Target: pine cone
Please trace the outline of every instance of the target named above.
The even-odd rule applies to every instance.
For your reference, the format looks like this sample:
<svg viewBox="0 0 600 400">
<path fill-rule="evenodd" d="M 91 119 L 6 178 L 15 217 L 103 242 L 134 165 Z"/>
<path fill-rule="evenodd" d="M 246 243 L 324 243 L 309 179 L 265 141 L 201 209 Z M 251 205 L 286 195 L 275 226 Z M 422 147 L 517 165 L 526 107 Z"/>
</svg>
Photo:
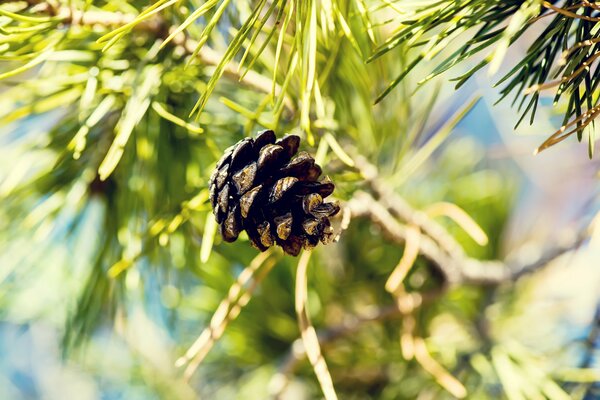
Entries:
<svg viewBox="0 0 600 400">
<path fill-rule="evenodd" d="M 302 247 L 312 250 L 320 241 L 326 244 L 333 239 L 333 230 L 329 218 L 341 210 L 337 204 L 322 201 L 334 191 L 334 184 L 329 181 L 317 181 L 322 172 L 313 158 L 306 152 L 297 153 L 301 138 L 295 135 L 288 135 L 276 141 L 275 133 L 270 129 L 259 133 L 255 139 L 247 138 L 240 141 L 228 149 L 218 163 L 209 183 L 211 205 L 223 238 L 227 242 L 234 242 L 242 230 L 246 231 L 253 246 L 262 251 L 275 244 L 281 246 L 286 253 L 294 256 L 298 255 Z"/>
</svg>

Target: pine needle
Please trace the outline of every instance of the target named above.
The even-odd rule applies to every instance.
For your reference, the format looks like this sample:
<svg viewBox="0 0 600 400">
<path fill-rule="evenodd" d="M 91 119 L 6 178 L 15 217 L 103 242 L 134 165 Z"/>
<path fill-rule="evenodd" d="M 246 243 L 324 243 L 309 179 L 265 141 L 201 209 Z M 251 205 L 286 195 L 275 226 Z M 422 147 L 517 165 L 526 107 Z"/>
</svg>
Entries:
<svg viewBox="0 0 600 400">
<path fill-rule="evenodd" d="M 443 202 L 439 202 L 428 207 L 425 211 L 430 217 L 447 216 L 459 225 L 475 242 L 481 246 L 485 246 L 489 240 L 486 234 L 477 222 L 466 212 L 461 208 L 453 203 Z"/>
<path fill-rule="evenodd" d="M 333 384 L 327 365 L 322 355 L 317 334 L 310 320 L 307 310 L 307 271 L 311 253 L 307 251 L 303 251 L 298 263 L 296 276 L 295 297 L 295 307 L 302 339 L 306 354 L 312 366 L 326 400 L 336 400 L 337 396 Z"/>
<path fill-rule="evenodd" d="M 124 152 L 124 149 L 135 127 L 144 115 L 151 103 L 150 98 L 153 91 L 159 83 L 162 67 L 156 65 L 145 68 L 142 77 L 142 82 L 129 100 L 124 110 L 121 118 L 116 128 L 116 133 L 115 138 L 108 151 L 104 159 L 97 170 L 101 180 L 106 180 L 111 174 L 117 166 Z"/>
<path fill-rule="evenodd" d="M 324 136 L 325 141 L 329 144 L 329 146 L 333 152 L 337 155 L 339 159 L 349 167 L 354 167 L 355 163 L 353 159 L 344 151 L 341 145 L 340 145 L 332 134 L 328 132 Z"/>
<path fill-rule="evenodd" d="M 200 259 L 202 263 L 206 263 L 209 258 L 211 253 L 215 235 L 216 234 L 218 225 L 215 218 L 213 214 L 209 212 L 207 214 L 202 242 L 200 253 Z"/>
<path fill-rule="evenodd" d="M 404 252 L 398 264 L 390 275 L 385 285 L 385 289 L 390 293 L 395 294 L 401 286 L 404 279 L 410 270 L 417 258 L 419 253 L 420 240 L 421 234 L 419 228 L 411 225 L 407 227 L 406 243 Z"/>
<path fill-rule="evenodd" d="M 210 321 L 209 327 L 206 328 L 183 356 L 176 361 L 175 366 L 178 367 L 188 364 L 183 376 L 189 379 L 217 340 L 219 340 L 229 323 L 237 318 L 241 310 L 249 301 L 258 284 L 266 275 L 275 264 L 274 259 L 267 263 L 267 261 L 272 254 L 271 249 L 265 252 L 258 254 L 240 274 L 234 284 L 230 287 L 227 297 L 221 302 Z M 256 272 L 264 265 L 264 267 L 259 275 L 255 277 Z"/>
<path fill-rule="evenodd" d="M 195 124 L 189 123 L 168 111 L 165 105 L 157 102 L 152 102 L 152 108 L 158 115 L 174 124 L 184 128 L 194 134 L 200 134 L 204 132 L 204 129 Z"/>
<path fill-rule="evenodd" d="M 414 345 L 414 357 L 425 370 L 433 376 L 440 385 L 452 395 L 457 398 L 461 399 L 467 397 L 467 391 L 463 384 L 453 376 L 440 364 L 436 360 L 432 358 L 423 339 L 419 337 L 415 337 L 413 341 Z"/>
</svg>

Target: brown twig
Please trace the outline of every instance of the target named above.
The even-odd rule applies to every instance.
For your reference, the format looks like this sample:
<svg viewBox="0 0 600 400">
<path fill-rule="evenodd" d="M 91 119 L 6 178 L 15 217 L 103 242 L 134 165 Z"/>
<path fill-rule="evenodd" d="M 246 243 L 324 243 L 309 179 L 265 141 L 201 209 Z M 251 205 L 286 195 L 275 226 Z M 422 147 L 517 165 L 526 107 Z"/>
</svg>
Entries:
<svg viewBox="0 0 600 400">
<path fill-rule="evenodd" d="M 409 205 L 403 198 L 396 194 L 386 185 L 381 181 L 376 167 L 360 155 L 354 155 L 355 164 L 369 188 L 394 217 L 398 218 L 408 223 L 419 227 L 421 231 L 437 242 L 441 248 L 449 254 L 459 257 L 463 255 L 464 251 L 458 242 L 439 224 L 433 220 L 424 212 L 416 210 Z"/>
<path fill-rule="evenodd" d="M 451 254 L 443 250 L 440 245 L 429 236 L 423 234 L 420 240 L 420 254 L 429 260 L 442 274 L 449 284 L 470 283 L 465 281 L 476 281 L 481 284 L 487 281 L 497 282 L 505 280 L 510 274 L 505 265 L 499 262 L 484 262 L 465 257 L 462 251 Z M 400 244 L 405 244 L 407 237 L 407 228 L 398 222 L 388 209 L 366 192 L 357 192 L 347 205 L 351 210 L 353 218 L 367 217 L 376 224 L 390 241 Z M 476 271 L 487 270 L 484 276 L 478 276 L 473 266 L 481 263 L 485 263 L 485 267 L 477 267 Z M 468 269 L 473 269 L 468 274 L 464 271 Z"/>
<path fill-rule="evenodd" d="M 376 310 L 373 314 L 350 318 L 342 324 L 319 332 L 318 340 L 322 349 L 339 338 L 355 333 L 367 323 L 405 317 L 413 310 L 425 303 L 438 298 L 447 289 L 447 285 L 458 284 L 497 285 L 515 280 L 526 274 L 536 271 L 567 252 L 576 249 L 588 235 L 584 233 L 567 245 L 553 249 L 547 253 L 537 261 L 531 264 L 512 266 L 500 261 L 483 261 L 465 256 L 463 252 L 446 252 L 430 235 L 420 235 L 418 245 L 420 254 L 431 261 L 440 271 L 446 279 L 446 284 L 434 293 L 405 293 L 406 301 L 402 302 L 403 306 L 396 305 Z M 358 191 L 345 206 L 354 218 L 368 218 L 382 230 L 389 240 L 404 245 L 411 234 L 411 230 L 397 221 L 396 217 L 379 201 L 367 193 Z M 276 399 L 280 396 L 289 382 L 289 378 L 300 362 L 306 355 L 300 339 L 293 343 L 287 356 L 271 382 L 271 393 Z M 410 334 L 412 354 L 419 351 L 420 363 L 425 363 L 443 386 L 458 397 L 464 397 L 463 389 L 449 373 L 440 373 L 441 367 L 424 352 L 423 346 L 416 350 Z M 438 238 L 449 234 L 435 229 L 444 229 L 440 226 L 435 227 L 435 222 L 425 221 L 426 214 L 421 214 L 417 218 L 409 217 L 411 223 L 417 222 L 428 227 L 427 232 L 431 232 L 433 226 Z M 406 202 L 402 202 L 403 216 L 413 212 Z"/>
<path fill-rule="evenodd" d="M 463 252 L 451 254 L 443 250 L 439 244 L 430 237 L 423 235 L 420 242 L 420 254 L 429 260 L 442 274 L 450 285 L 464 284 L 487 285 L 498 285 L 506 282 L 510 282 L 535 271 L 543 267 L 553 260 L 579 247 L 588 237 L 587 232 L 582 232 L 581 234 L 564 245 L 560 246 L 548 251 L 535 262 L 524 264 L 510 264 L 497 260 L 480 260 L 466 256 Z M 353 198 L 346 204 L 351 210 L 353 218 L 367 217 L 379 227 L 389 240 L 402 245 L 406 242 L 407 234 L 407 228 L 397 221 L 387 208 L 366 192 L 357 192 Z"/>
<path fill-rule="evenodd" d="M 389 240 L 399 244 L 405 244 L 407 236 L 407 227 L 400 222 L 418 227 L 423 234 L 420 243 L 420 254 L 432 262 L 445 278 L 448 284 L 462 284 L 495 285 L 512 281 L 541 268 L 562 255 L 578 248 L 589 236 L 587 230 L 582 231 L 574 238 L 567 243 L 547 251 L 544 255 L 534 262 L 526 264 L 510 264 L 497 260 L 479 260 L 467 256 L 462 247 L 447 231 L 443 226 L 431 218 L 427 213 L 415 209 L 389 187 L 383 183 L 378 174 L 377 168 L 360 155 L 352 154 L 356 167 L 364 178 L 368 188 L 375 196 L 359 191 L 347 204 L 353 217 L 367 217 L 380 227 Z"/>
</svg>

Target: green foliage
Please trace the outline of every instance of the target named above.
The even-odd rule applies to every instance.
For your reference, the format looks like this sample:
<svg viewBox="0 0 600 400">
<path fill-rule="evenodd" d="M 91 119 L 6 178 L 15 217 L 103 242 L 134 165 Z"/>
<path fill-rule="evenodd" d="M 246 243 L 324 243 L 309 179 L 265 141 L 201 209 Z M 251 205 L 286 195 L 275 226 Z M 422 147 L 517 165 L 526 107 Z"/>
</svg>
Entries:
<svg viewBox="0 0 600 400">
<path fill-rule="evenodd" d="M 311 152 L 336 184 L 335 196 L 345 204 L 370 187 L 356 160 L 365 158 L 378 167 L 380 180 L 394 193 L 403 195 L 422 216 L 433 203 L 450 202 L 470 213 L 492 240 L 482 248 L 449 217 L 439 223 L 470 257 L 500 259 L 500 235 L 515 194 L 514 174 L 502 164 L 487 161 L 479 144 L 467 138 L 449 142 L 458 125 L 477 103 L 476 97 L 466 102 L 442 94 L 437 85 L 426 85 L 413 97 L 410 71 L 473 28 L 478 29 L 460 49 L 444 60 L 427 80 L 496 43 L 494 52 L 460 79 L 460 84 L 486 63 L 497 66 L 507 47 L 522 35 L 542 9 L 536 1 L 430 1 L 409 18 L 393 10 L 409 10 L 405 2 L 326 0 L 246 0 L 72 1 L 0 1 L 0 118 L 2 149 L 0 183 L 0 239 L 6 260 L 0 278 L 0 310 L 16 322 L 47 318 L 64 333 L 65 357 L 72 357 L 99 377 L 112 374 L 75 353 L 82 348 L 100 359 L 103 343 L 97 344 L 99 333 L 108 330 L 135 354 L 130 381 L 143 383 L 159 396 L 194 397 L 194 391 L 170 369 L 206 325 L 235 280 L 257 253 L 243 236 L 234 244 L 224 243 L 217 234 L 208 199 L 207 180 L 225 148 L 264 127 L 302 135 L 304 149 Z M 419 395 L 448 399 L 447 386 L 419 360 L 407 360 L 397 342 L 409 316 L 399 314 L 394 297 L 383 288 L 406 247 L 390 240 L 372 220 L 353 220 L 338 244 L 315 250 L 309 272 L 308 308 L 318 330 L 333 337 L 323 348 L 340 398 L 414 399 Z M 487 308 L 507 300 L 495 287 L 450 285 L 433 261 L 421 256 L 405 278 L 407 294 L 432 298 L 413 310 L 414 336 L 421 339 L 447 376 L 455 376 L 474 397 L 498 398 L 501 389 L 511 397 L 507 375 L 529 371 L 534 380 L 517 388 L 532 398 L 563 398 L 563 389 L 544 371 L 531 369 L 522 352 L 480 330 Z M 275 253 L 273 269 L 265 276 L 248 305 L 229 326 L 192 381 L 192 387 L 207 398 L 266 397 L 299 336 L 294 307 L 294 259 Z M 553 58 L 574 34 L 579 42 L 597 33 L 588 20 L 558 14 L 509 77 L 503 94 L 547 81 Z M 566 118 L 583 116 L 576 124 L 580 132 L 595 114 L 595 78 L 588 68 L 563 84 L 570 101 Z M 164 325 L 174 341 L 159 364 L 141 350 L 141 339 L 158 333 Z M 308 362 L 298 359 L 288 372 L 307 398 L 321 395 Z M 573 74 L 595 44 L 571 48 L 556 76 Z M 140 312 L 149 320 L 141 334 L 131 330 Z M 525 111 L 534 114 L 539 95 L 533 91 Z M 373 99 L 391 81 L 385 100 L 373 106 Z M 450 112 L 439 117 L 433 110 L 444 101 Z M 402 24 L 388 39 L 386 26 L 393 22 Z M 394 311 L 379 320 L 371 317 L 380 309 Z M 347 323 L 362 320 L 356 330 L 346 330 Z M 402 228 L 411 223 L 397 218 Z M 565 37 L 552 42 L 558 31 Z"/>
<path fill-rule="evenodd" d="M 509 47 L 521 37 L 528 45 L 527 53 L 495 85 L 503 85 L 500 101 L 514 92 L 520 115 L 517 126 L 528 116 L 532 125 L 540 99 L 540 91 L 556 87 L 554 105 L 563 99 L 566 105 L 564 113 L 563 127 L 539 147 L 540 151 L 559 142 L 576 133 L 580 142 L 586 130 L 588 135 L 589 153 L 591 158 L 595 140 L 593 127 L 586 129 L 598 115 L 597 106 L 598 66 L 596 62 L 598 51 L 598 30 L 596 26 L 596 6 L 591 3 L 574 1 L 556 2 L 543 2 L 538 0 L 496 1 L 471 0 L 467 1 L 439 1 L 424 5 L 417 4 L 403 17 L 399 18 L 400 25 L 374 52 L 370 60 L 379 58 L 398 46 L 405 46 L 417 50 L 408 66 L 396 77 L 376 100 L 380 101 L 422 61 L 437 58 L 443 59 L 419 85 L 483 52 L 483 58 L 467 71 L 454 79 L 457 88 L 461 86 L 478 71 L 488 65 L 490 74 L 494 74 L 499 68 Z M 526 34 L 537 27 L 541 32 Z M 452 51 L 447 55 L 447 46 L 452 46 Z"/>
</svg>

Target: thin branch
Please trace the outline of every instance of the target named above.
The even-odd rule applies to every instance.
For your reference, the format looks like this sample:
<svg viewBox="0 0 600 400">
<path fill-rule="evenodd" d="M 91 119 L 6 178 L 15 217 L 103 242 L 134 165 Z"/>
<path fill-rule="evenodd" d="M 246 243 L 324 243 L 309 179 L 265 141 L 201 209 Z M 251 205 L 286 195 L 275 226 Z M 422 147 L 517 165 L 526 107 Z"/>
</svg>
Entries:
<svg viewBox="0 0 600 400">
<path fill-rule="evenodd" d="M 535 261 L 525 264 L 519 264 L 513 265 L 509 268 L 512 272 L 510 279 L 512 280 L 516 280 L 524 276 L 534 272 L 548 265 L 551 261 L 555 260 L 564 255 L 578 249 L 590 238 L 587 230 L 584 230 L 575 237 L 569 240 L 565 243 L 548 250 Z"/>
<path fill-rule="evenodd" d="M 585 15 L 580 15 L 576 13 L 570 11 L 566 9 L 555 6 L 549 2 L 547 1 L 542 2 L 542 3 L 544 7 L 551 9 L 556 12 L 570 18 L 578 19 L 582 19 L 588 21 L 595 22 L 599 22 L 600 18 L 587 16 Z"/>
<path fill-rule="evenodd" d="M 583 232 L 566 244 L 555 248 L 549 251 L 533 263 L 512 265 L 496 260 L 479 260 L 459 254 L 449 254 L 442 249 L 437 242 L 430 237 L 423 235 L 420 241 L 420 254 L 432 262 L 449 284 L 497 285 L 506 282 L 510 282 L 544 267 L 551 261 L 569 252 L 577 249 L 588 237 L 587 232 Z M 357 192 L 352 200 L 347 203 L 354 218 L 366 217 L 373 221 L 391 241 L 403 245 L 407 239 L 407 228 L 398 222 L 386 207 L 370 195 L 364 192 Z"/>
<path fill-rule="evenodd" d="M 366 192 L 359 192 L 346 204 L 351 210 L 353 218 L 366 217 L 370 219 L 381 228 L 386 237 L 393 242 L 404 245 L 408 236 L 408 229 L 398 222 L 388 209 Z M 420 254 L 429 260 L 442 274 L 447 282 L 452 284 L 465 283 L 463 271 L 465 264 L 473 264 L 478 261 L 462 256 L 463 252 L 455 252 L 453 256 L 443 250 L 430 236 L 423 235 L 420 239 Z M 479 278 L 496 282 L 505 280 L 509 275 L 506 266 L 500 263 L 488 263 L 486 277 Z"/>
<path fill-rule="evenodd" d="M 393 215 L 409 224 L 419 227 L 421 231 L 429 236 L 438 243 L 441 248 L 448 253 L 455 256 L 462 256 L 464 252 L 461 246 L 452 236 L 448 234 L 444 227 L 432 219 L 424 212 L 416 210 L 409 205 L 404 199 L 390 190 L 389 186 L 383 183 L 380 178 L 376 167 L 360 155 L 354 155 L 356 167 L 359 171 L 372 192 L 380 199 L 383 204 Z"/>
<path fill-rule="evenodd" d="M 407 239 L 407 228 L 397 220 L 418 227 L 423 234 L 420 243 L 420 254 L 432 262 L 450 284 L 496 285 L 514 280 L 542 268 L 551 261 L 581 246 L 589 237 L 588 231 L 584 230 L 567 243 L 547 251 L 544 255 L 534 262 L 526 264 L 510 264 L 497 260 L 478 260 L 465 255 L 463 248 L 447 231 L 444 227 L 431 218 L 427 213 L 415 209 L 389 187 L 383 183 L 378 174 L 377 168 L 360 155 L 352 154 L 356 167 L 363 176 L 368 187 L 378 199 L 365 192 L 357 192 L 347 205 L 353 217 L 367 217 L 373 221 L 391 241 L 404 245 Z"/>
</svg>

